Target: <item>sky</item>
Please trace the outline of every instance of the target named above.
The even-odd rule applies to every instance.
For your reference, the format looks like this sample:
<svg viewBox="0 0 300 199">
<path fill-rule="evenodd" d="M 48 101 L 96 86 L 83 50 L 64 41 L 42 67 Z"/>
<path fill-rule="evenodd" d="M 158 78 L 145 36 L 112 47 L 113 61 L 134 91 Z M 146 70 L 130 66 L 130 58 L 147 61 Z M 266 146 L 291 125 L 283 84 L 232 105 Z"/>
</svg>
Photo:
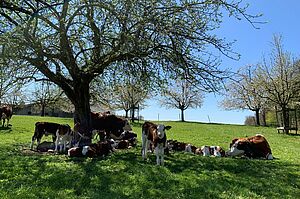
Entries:
<svg viewBox="0 0 300 199">
<path fill-rule="evenodd" d="M 224 37 L 229 41 L 236 40 L 232 48 L 241 55 L 240 60 L 236 61 L 222 56 L 221 68 L 229 68 L 235 72 L 240 67 L 250 64 L 255 64 L 261 61 L 263 56 L 268 57 L 268 56 L 272 48 L 271 43 L 274 34 L 281 35 L 283 40 L 283 48 L 295 57 L 300 57 L 300 0 L 249 0 L 250 8 L 249 6 L 248 12 L 252 14 L 258 14 L 262 13 L 263 15 L 259 20 L 267 23 L 258 25 L 259 29 L 254 28 L 245 20 L 237 20 L 233 18 L 226 18 L 219 31 L 217 31 L 220 37 Z M 218 102 L 223 98 L 219 95 L 215 94 L 206 94 L 202 107 L 197 109 L 189 109 L 185 111 L 185 121 L 195 121 L 209 123 L 244 124 L 246 116 L 254 116 L 253 112 L 245 110 L 226 111 L 221 109 L 218 105 Z M 148 106 L 139 112 L 146 120 L 173 121 L 180 120 L 180 110 L 174 109 L 166 109 L 160 106 L 158 102 L 152 99 L 147 102 Z"/>
</svg>

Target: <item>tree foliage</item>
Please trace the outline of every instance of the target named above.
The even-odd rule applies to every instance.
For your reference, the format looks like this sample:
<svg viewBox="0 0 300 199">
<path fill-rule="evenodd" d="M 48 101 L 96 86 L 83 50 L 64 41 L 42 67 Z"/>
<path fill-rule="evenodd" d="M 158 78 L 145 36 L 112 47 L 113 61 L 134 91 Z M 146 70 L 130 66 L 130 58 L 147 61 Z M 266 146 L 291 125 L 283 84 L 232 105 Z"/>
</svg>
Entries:
<svg viewBox="0 0 300 199">
<path fill-rule="evenodd" d="M 255 83 L 263 89 L 263 93 L 266 95 L 260 96 L 268 100 L 272 105 L 277 107 L 282 112 L 283 116 L 283 123 L 284 127 L 289 127 L 289 115 L 288 110 L 294 102 L 299 100 L 300 86 L 300 70 L 299 60 L 293 58 L 289 52 L 284 51 L 282 43 L 282 38 L 279 36 L 274 36 L 273 41 L 273 49 L 268 62 L 265 58 L 256 72 L 257 77 L 258 81 Z"/>
<path fill-rule="evenodd" d="M 220 83 L 226 75 L 223 71 L 218 68 L 218 59 L 213 54 L 212 48 L 216 49 L 223 54 L 229 57 L 239 57 L 231 50 L 231 44 L 213 34 L 213 30 L 219 28 L 224 13 L 239 19 L 243 17 L 251 23 L 256 16 L 249 15 L 246 11 L 247 5 L 243 6 L 242 1 L 208 0 L 182 1 L 156 1 L 152 0 L 146 1 L 137 0 L 127 1 L 115 0 L 95 1 L 85 0 L 56 2 L 51 0 L 30 0 L 12 1 L 2 0 L 0 4 L 0 22 L 2 27 L 1 42 L 6 42 L 11 50 L 10 54 L 37 69 L 50 80 L 62 88 L 75 107 L 75 121 L 79 121 L 88 131 L 90 124 L 90 96 L 89 89 L 91 81 L 96 77 L 104 73 L 107 69 L 115 67 L 122 69 L 122 62 L 132 61 L 136 63 L 133 71 L 142 71 L 144 75 L 154 77 L 158 80 L 152 82 L 157 84 L 161 80 L 180 77 L 184 73 L 204 89 L 214 91 L 219 89 Z"/>
<path fill-rule="evenodd" d="M 266 108 L 267 103 L 264 97 L 265 92 L 262 87 L 257 84 L 258 79 L 255 73 L 257 69 L 257 66 L 252 65 L 248 65 L 240 68 L 234 76 L 227 82 L 226 87 L 226 91 L 223 99 L 220 104 L 225 110 L 245 109 L 255 112 L 255 116 L 256 125 L 260 125 L 260 111 Z"/>
</svg>

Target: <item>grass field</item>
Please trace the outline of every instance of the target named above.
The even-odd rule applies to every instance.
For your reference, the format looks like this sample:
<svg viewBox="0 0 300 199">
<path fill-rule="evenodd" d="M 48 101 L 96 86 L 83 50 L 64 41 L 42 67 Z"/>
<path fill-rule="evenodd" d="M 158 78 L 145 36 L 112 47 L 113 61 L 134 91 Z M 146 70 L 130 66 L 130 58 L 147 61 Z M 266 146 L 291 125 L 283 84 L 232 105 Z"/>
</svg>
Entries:
<svg viewBox="0 0 300 199">
<path fill-rule="evenodd" d="M 119 198 L 207 198 L 289 198 L 293 199 L 300 198 L 300 136 L 278 134 L 274 128 L 215 124 L 204 124 L 192 122 L 164 122 L 164 124 L 171 125 L 172 129 L 168 133 L 168 138 L 191 143 L 197 146 L 206 145 L 219 145 L 227 149 L 232 138 L 237 137 L 251 136 L 261 132 L 267 139 L 272 149 L 273 155 L 278 159 L 272 160 L 251 160 L 235 158 L 224 158 L 202 157 L 185 153 L 174 153 L 166 157 L 164 167 L 155 166 L 155 156 L 151 154 L 149 162 L 143 162 L 140 154 L 141 146 L 140 141 L 137 148 L 116 152 L 105 158 L 70 158 L 65 155 L 27 153 L 36 121 L 48 121 L 72 124 L 72 119 L 52 118 L 45 118 L 29 116 L 13 116 L 10 129 L 4 128 L 0 129 L 0 198 L 18 198 L 22 199 L 33 198 Z M 140 137 L 141 131 L 140 124 L 134 124 L 134 130 Z"/>
</svg>

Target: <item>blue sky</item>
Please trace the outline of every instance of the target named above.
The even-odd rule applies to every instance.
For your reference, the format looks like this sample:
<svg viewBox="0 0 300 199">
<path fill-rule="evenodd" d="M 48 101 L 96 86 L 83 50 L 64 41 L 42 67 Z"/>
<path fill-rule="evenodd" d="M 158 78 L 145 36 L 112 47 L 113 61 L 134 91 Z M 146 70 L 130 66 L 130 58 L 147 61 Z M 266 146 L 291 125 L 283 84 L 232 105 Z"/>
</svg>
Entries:
<svg viewBox="0 0 300 199">
<path fill-rule="evenodd" d="M 239 21 L 233 18 L 225 21 L 219 31 L 220 36 L 227 38 L 227 41 L 237 40 L 233 46 L 233 50 L 241 54 L 240 60 L 236 61 L 223 57 L 221 67 L 235 70 L 242 66 L 249 64 L 254 64 L 262 60 L 263 55 L 267 57 L 271 50 L 271 44 L 273 35 L 278 34 L 282 35 L 284 49 L 290 52 L 294 57 L 300 57 L 300 0 L 259 0 L 251 1 L 249 0 L 249 12 L 253 14 L 263 13 L 263 16 L 259 19 L 268 23 L 259 25 L 258 25 L 260 29 L 254 29 L 249 23 L 244 20 Z M 185 120 L 190 121 L 209 122 L 235 124 L 243 124 L 246 116 L 253 115 L 253 112 L 247 111 L 226 111 L 219 108 L 217 102 L 221 100 L 221 96 L 213 94 L 207 94 L 202 107 L 197 109 L 189 109 L 185 111 Z M 147 103 L 150 105 L 139 113 L 147 120 L 158 120 L 162 121 L 173 120 L 179 120 L 180 111 L 175 109 L 166 109 L 160 106 L 156 101 L 151 100 Z"/>
</svg>

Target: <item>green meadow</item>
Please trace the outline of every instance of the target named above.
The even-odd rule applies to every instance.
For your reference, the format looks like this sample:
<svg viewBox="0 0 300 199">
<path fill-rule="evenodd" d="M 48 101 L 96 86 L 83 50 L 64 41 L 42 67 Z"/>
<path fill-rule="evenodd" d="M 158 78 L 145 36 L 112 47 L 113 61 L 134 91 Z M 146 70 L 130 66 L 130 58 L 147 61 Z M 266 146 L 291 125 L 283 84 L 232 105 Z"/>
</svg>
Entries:
<svg viewBox="0 0 300 199">
<path fill-rule="evenodd" d="M 167 133 L 169 139 L 174 139 L 190 143 L 196 146 L 209 145 L 218 145 L 227 150 L 231 140 L 236 137 L 250 136 L 260 133 L 266 137 L 271 147 L 275 160 L 254 160 L 235 158 L 225 158 L 203 157 L 181 152 L 173 153 L 165 157 L 165 167 L 155 166 L 155 155 L 152 154 L 147 162 L 143 162 L 140 154 L 141 148 L 140 136 L 141 132 L 141 124 L 137 123 L 133 124 L 133 129 L 139 136 L 138 147 L 131 149 L 118 151 L 105 158 L 70 158 L 65 155 L 57 155 L 45 153 L 36 153 L 28 150 L 34 130 L 34 123 L 38 121 L 48 121 L 72 124 L 72 119 L 46 117 L 22 116 L 13 115 L 11 122 L 11 128 L 0 128 L 0 198 L 18 198 L 22 199 L 33 198 L 72 198 L 76 199 L 87 198 L 143 198 L 147 199 L 154 198 L 181 198 L 185 199 L 198 198 L 240 198 L 289 198 L 293 199 L 300 198 L 300 136 L 280 134 L 272 127 L 257 127 L 237 125 L 213 124 L 208 124 L 192 122 L 162 122 L 167 125 L 171 125 L 172 129 Z M 41 140 L 51 140 L 50 137 L 45 137 Z"/>
</svg>

